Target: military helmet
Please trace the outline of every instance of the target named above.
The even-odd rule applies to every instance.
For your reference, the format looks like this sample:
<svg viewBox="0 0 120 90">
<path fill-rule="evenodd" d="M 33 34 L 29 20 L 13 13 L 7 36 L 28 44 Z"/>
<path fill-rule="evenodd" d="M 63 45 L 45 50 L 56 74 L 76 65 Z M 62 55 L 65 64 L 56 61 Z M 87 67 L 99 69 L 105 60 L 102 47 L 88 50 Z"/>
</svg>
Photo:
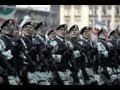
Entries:
<svg viewBox="0 0 120 90">
<path fill-rule="evenodd" d="M 1 26 L 1 30 L 8 26 L 9 25 L 14 25 L 15 26 L 14 20 L 10 19 L 6 20 Z"/>
<path fill-rule="evenodd" d="M 27 25 L 34 25 L 30 22 L 26 22 L 22 27 L 23 28 Z"/>
<path fill-rule="evenodd" d="M 103 28 L 99 31 L 98 32 L 98 36 L 103 32 L 108 32 Z"/>
<path fill-rule="evenodd" d="M 91 27 L 86 26 L 82 28 L 80 32 L 80 34 L 83 34 L 84 32 L 88 32 L 93 29 L 89 28 Z"/>
<path fill-rule="evenodd" d="M 68 26 L 66 25 L 68 24 L 63 24 L 59 26 L 58 25 L 57 30 L 66 30 Z"/>
<path fill-rule="evenodd" d="M 73 31 L 74 30 L 79 30 L 79 28 L 76 24 L 72 26 L 71 26 L 69 30 L 69 32 Z"/>
<path fill-rule="evenodd" d="M 44 23 L 43 21 L 39 23 L 35 28 L 36 31 L 38 28 L 46 27 L 47 29 L 47 25 L 45 21 Z"/>
</svg>

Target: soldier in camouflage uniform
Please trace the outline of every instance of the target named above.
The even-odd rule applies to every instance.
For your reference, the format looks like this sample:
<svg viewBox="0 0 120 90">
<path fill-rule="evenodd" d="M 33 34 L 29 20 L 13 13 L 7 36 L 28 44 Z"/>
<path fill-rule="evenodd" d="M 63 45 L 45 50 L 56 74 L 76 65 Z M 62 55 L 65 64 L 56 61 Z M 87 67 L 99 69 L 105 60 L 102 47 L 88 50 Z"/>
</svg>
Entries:
<svg viewBox="0 0 120 90">
<path fill-rule="evenodd" d="M 1 64 L 0 64 L 2 68 L 6 69 L 3 71 L 9 71 L 7 72 L 9 76 L 10 75 L 11 75 L 15 74 L 16 64 L 13 56 L 15 55 L 13 48 L 14 50 L 14 43 L 15 45 L 13 33 L 15 29 L 15 24 L 13 20 L 12 19 L 8 19 L 10 20 L 7 20 L 1 25 L 2 35 L 0 38 L 0 43 L 1 41 L 0 46 L 0 52 L 1 50 L 0 54 L 1 52 L 0 56 L 1 60 L 0 58 L 1 62 Z M 8 84 L 7 76 L 5 80 L 6 82 L 7 80 L 6 84 Z"/>
<path fill-rule="evenodd" d="M 80 46 L 81 44 L 82 52 L 83 56 L 81 57 L 85 57 L 81 59 L 83 59 L 83 63 L 84 67 L 83 65 L 84 69 L 83 67 L 84 75 L 83 73 L 84 77 L 85 84 L 89 84 L 92 83 L 91 80 L 92 77 L 94 79 L 93 73 L 95 60 L 94 56 L 97 54 L 97 51 L 93 44 L 93 42 L 91 40 L 90 33 L 92 30 L 92 28 L 88 27 L 83 27 L 80 32 L 81 35 L 81 39 L 79 40 Z M 87 68 L 91 70 L 86 71 Z M 91 72 L 91 76 L 90 73 L 87 72 L 90 71 Z"/>
</svg>

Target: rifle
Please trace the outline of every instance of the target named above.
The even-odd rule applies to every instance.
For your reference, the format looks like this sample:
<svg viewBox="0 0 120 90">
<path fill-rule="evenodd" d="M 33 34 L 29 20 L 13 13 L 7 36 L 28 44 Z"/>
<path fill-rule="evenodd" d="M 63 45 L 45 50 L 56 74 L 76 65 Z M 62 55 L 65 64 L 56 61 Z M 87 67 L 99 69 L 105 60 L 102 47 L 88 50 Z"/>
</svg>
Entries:
<svg viewBox="0 0 120 90">
<path fill-rule="evenodd" d="M 28 53 L 30 52 L 27 50 L 27 47 L 23 39 L 21 37 L 20 39 L 23 46 L 22 47 L 21 53 L 23 53 L 23 54 L 26 58 L 26 59 L 30 61 L 31 64 L 35 66 L 35 64 L 32 59 L 29 55 Z"/>
</svg>

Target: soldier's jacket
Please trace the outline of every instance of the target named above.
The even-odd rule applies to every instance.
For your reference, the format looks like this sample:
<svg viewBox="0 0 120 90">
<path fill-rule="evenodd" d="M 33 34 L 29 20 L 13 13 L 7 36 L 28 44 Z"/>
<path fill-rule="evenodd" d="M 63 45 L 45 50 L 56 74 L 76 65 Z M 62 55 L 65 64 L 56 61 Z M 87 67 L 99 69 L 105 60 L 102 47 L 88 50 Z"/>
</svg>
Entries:
<svg viewBox="0 0 120 90">
<path fill-rule="evenodd" d="M 70 48 L 66 45 L 66 40 L 58 36 L 54 39 L 54 40 L 50 42 L 50 46 L 54 47 L 53 48 L 52 52 L 52 56 L 57 62 L 61 62 L 62 55 Z"/>
<path fill-rule="evenodd" d="M 36 34 L 34 37 L 40 44 L 43 48 L 46 48 L 46 39 L 44 35 L 42 35 Z"/>
<path fill-rule="evenodd" d="M 89 42 L 83 39 L 80 39 L 79 42 L 81 46 L 81 49 L 84 49 L 82 51 L 87 54 L 91 54 L 90 53 L 95 55 L 96 53 L 97 55 L 98 50 L 97 52 L 97 48 L 95 44 L 91 44 L 92 42 L 93 41 Z"/>
<path fill-rule="evenodd" d="M 80 43 L 78 43 L 78 40 L 73 38 L 71 39 L 70 40 L 73 46 L 74 50 L 80 50 L 81 48 Z"/>
<path fill-rule="evenodd" d="M 83 39 L 80 39 L 79 42 L 83 48 L 84 48 L 88 51 L 92 49 L 92 45 L 90 43 Z"/>
<path fill-rule="evenodd" d="M 73 52 L 74 58 L 77 58 L 81 56 L 80 54 L 81 46 L 79 42 L 78 44 L 78 40 L 74 38 L 72 38 L 68 41 L 67 42 L 67 46 L 72 49 L 73 49 Z"/>
<path fill-rule="evenodd" d="M 117 47 L 117 41 L 115 39 L 109 40 L 107 42 L 108 46 L 109 46 L 110 43 L 112 46 L 113 47 Z"/>
<path fill-rule="evenodd" d="M 17 46 L 16 44 L 16 48 L 18 48 L 18 51 L 23 53 L 19 53 L 19 54 L 23 59 L 24 57 L 25 62 L 24 60 L 24 63 L 29 63 L 31 61 L 35 61 L 36 59 L 37 47 L 35 46 L 36 40 L 34 38 L 30 37 L 20 37 L 16 40 Z M 29 56 L 31 60 L 27 60 L 29 59 L 23 54 L 26 53 L 29 55 Z"/>
<path fill-rule="evenodd" d="M 65 39 L 62 38 L 57 36 L 55 39 L 55 40 L 58 44 L 58 49 L 56 53 L 57 54 L 63 54 L 68 48 L 65 43 L 66 43 Z"/>
<path fill-rule="evenodd" d="M 109 40 L 108 39 L 107 44 L 109 48 L 109 52 L 108 52 L 110 57 L 113 57 L 118 54 L 117 51 L 117 45 L 116 40 L 112 39 L 113 40 Z"/>
</svg>

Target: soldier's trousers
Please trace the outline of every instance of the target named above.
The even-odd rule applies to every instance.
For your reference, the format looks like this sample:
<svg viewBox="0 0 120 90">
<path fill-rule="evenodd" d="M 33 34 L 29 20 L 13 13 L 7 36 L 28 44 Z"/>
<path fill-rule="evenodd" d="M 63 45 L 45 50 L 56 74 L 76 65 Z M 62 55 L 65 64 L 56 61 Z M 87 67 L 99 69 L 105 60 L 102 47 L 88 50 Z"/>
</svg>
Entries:
<svg viewBox="0 0 120 90">
<path fill-rule="evenodd" d="M 77 68 L 80 68 L 82 72 L 82 74 L 84 78 L 85 81 L 90 79 L 89 78 L 89 77 L 87 73 L 85 68 L 86 68 L 85 58 L 86 57 L 82 56 L 76 59 L 79 61 L 76 63 L 79 63 L 79 67 Z"/>
<path fill-rule="evenodd" d="M 108 58 L 105 58 L 103 55 L 100 60 L 101 60 L 101 66 L 103 69 L 103 71 L 107 79 L 111 79 L 110 78 L 109 74 L 107 70 L 108 64 Z"/>
</svg>

